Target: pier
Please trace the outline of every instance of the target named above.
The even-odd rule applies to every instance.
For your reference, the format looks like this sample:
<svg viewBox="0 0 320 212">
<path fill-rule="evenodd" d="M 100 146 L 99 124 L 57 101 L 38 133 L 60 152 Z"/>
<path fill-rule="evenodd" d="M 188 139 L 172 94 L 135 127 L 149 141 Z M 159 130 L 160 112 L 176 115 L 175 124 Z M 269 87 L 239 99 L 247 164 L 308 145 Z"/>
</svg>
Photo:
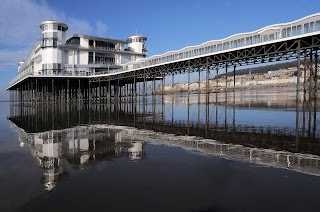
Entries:
<svg viewBox="0 0 320 212">
<path fill-rule="evenodd" d="M 234 90 L 236 82 L 235 78 L 237 69 L 241 67 L 290 60 L 297 60 L 297 91 L 318 89 L 317 79 L 319 75 L 318 64 L 320 41 L 320 14 L 314 14 L 293 22 L 269 26 L 253 32 L 234 35 L 222 40 L 209 41 L 197 46 L 187 47 L 177 51 L 173 51 L 160 55 L 145 58 L 145 46 L 146 37 L 138 35 L 128 38 L 127 42 L 81 35 L 75 35 L 59 45 L 43 43 L 45 39 L 51 39 L 63 42 L 67 26 L 59 22 L 43 22 L 40 26 L 43 31 L 42 43 L 36 43 L 27 61 L 20 63 L 18 76 L 11 81 L 7 89 L 10 93 L 11 100 L 24 102 L 37 101 L 95 101 L 116 102 L 131 101 L 136 102 L 138 97 L 154 96 L 160 93 L 164 94 L 163 88 L 169 85 L 174 86 L 176 76 L 184 74 L 188 87 L 187 91 L 190 95 L 190 83 L 205 81 L 205 88 L 199 86 L 198 90 L 208 94 L 213 91 L 210 83 L 214 78 L 218 81 L 218 75 L 225 72 L 225 91 Z M 68 58 L 68 64 L 63 64 L 64 58 L 57 58 L 61 63 L 47 63 L 36 71 L 36 64 L 43 64 L 39 51 L 57 51 Z M 46 29 L 46 25 L 53 27 L 57 25 L 57 35 L 51 35 Z M 128 54 L 133 58 L 141 58 L 134 61 L 125 62 Z M 100 53 L 113 54 L 114 58 L 98 56 Z M 233 76 L 233 83 L 227 82 L 227 76 Z M 83 47 L 81 42 L 86 39 L 90 43 Z M 83 58 L 81 50 L 85 51 L 84 56 L 89 58 Z M 128 44 L 128 49 L 123 49 L 126 43 Z M 308 70 L 309 76 L 305 74 Z"/>
</svg>

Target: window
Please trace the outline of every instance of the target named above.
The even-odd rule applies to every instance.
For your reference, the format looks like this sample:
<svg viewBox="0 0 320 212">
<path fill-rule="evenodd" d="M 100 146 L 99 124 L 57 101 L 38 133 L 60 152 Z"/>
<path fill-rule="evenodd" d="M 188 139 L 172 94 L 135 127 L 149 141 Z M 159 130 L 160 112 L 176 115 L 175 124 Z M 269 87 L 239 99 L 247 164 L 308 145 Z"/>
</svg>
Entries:
<svg viewBox="0 0 320 212">
<path fill-rule="evenodd" d="M 58 42 L 57 38 L 51 38 L 47 39 L 49 38 L 46 38 L 42 39 L 42 47 L 57 47 L 58 43 Z"/>
<path fill-rule="evenodd" d="M 309 26 L 309 32 L 313 32 L 314 30 L 314 22 L 311 22 Z"/>
<path fill-rule="evenodd" d="M 236 40 L 233 41 L 234 48 L 238 47 L 238 41 Z"/>
<path fill-rule="evenodd" d="M 290 37 L 291 35 L 291 28 L 289 28 L 291 27 L 287 28 L 286 32 L 287 30 L 287 36 L 285 37 Z"/>
<path fill-rule="evenodd" d="M 263 37 L 263 42 L 264 42 L 268 41 L 268 37 L 269 36 L 265 35 Z"/>
<path fill-rule="evenodd" d="M 80 37 L 75 37 L 71 38 L 69 40 L 68 39 L 66 43 L 69 44 L 80 44 Z M 93 45 L 90 45 L 90 41 L 89 44 L 89 46 L 91 46 Z"/>
<path fill-rule="evenodd" d="M 286 29 L 283 29 L 282 32 L 282 38 L 285 38 L 287 34 L 286 31 Z"/>
<path fill-rule="evenodd" d="M 93 62 L 93 52 L 89 52 L 88 60 L 88 64 L 92 64 Z"/>
<path fill-rule="evenodd" d="M 301 29 L 301 25 L 298 25 L 297 28 L 297 35 L 301 35 L 302 34 Z"/>
<path fill-rule="evenodd" d="M 297 28 L 298 27 L 294 26 L 292 28 L 292 36 L 296 36 L 297 34 Z"/>
<path fill-rule="evenodd" d="M 315 31 L 319 31 L 320 29 L 320 20 L 318 21 L 316 21 L 315 26 Z"/>
<path fill-rule="evenodd" d="M 217 47 L 217 51 L 221 51 L 222 49 L 222 44 L 218 44 Z"/>
<path fill-rule="evenodd" d="M 229 49 L 229 42 L 227 42 L 223 44 L 223 50 Z"/>
<path fill-rule="evenodd" d="M 252 37 L 246 37 L 246 41 L 245 45 L 251 45 L 252 43 Z"/>
<path fill-rule="evenodd" d="M 309 31 L 309 23 L 305 23 L 307 24 L 304 24 L 304 33 L 308 33 Z"/>
<path fill-rule="evenodd" d="M 274 34 L 269 34 L 269 41 L 272 40 L 274 40 Z"/>
</svg>

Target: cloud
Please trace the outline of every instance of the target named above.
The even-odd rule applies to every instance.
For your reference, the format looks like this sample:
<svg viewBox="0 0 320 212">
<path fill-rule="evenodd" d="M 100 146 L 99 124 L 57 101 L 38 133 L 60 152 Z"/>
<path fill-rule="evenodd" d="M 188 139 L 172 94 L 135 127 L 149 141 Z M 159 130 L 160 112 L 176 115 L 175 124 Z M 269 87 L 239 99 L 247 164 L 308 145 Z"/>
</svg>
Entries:
<svg viewBox="0 0 320 212">
<path fill-rule="evenodd" d="M 67 32 L 67 36 L 77 33 L 80 34 L 85 34 L 101 36 L 106 36 L 108 27 L 107 25 L 98 20 L 88 21 L 90 20 L 84 20 L 68 16 L 65 12 L 57 12 L 53 9 L 49 7 L 46 1 L 32 0 L 1 0 L 0 15 L 0 72 L 7 70 L 9 68 L 13 68 L 16 70 L 18 61 L 26 58 L 28 54 L 37 39 L 38 40 L 41 36 L 39 25 L 42 21 L 53 19 L 54 15 L 61 21 L 65 23 L 69 26 L 69 30 Z"/>
<path fill-rule="evenodd" d="M 23 48 L 21 47 L 16 50 L 10 49 L 5 49 L 0 51 L 0 71 L 2 72 L 13 70 L 11 69 L 17 70 L 17 62 L 20 60 L 24 59 L 29 52 L 30 52 L 30 48 Z"/>
<path fill-rule="evenodd" d="M 96 22 L 97 36 L 106 36 L 107 32 L 108 29 L 106 24 L 105 24 L 100 21 L 98 21 Z"/>
<path fill-rule="evenodd" d="M 36 4 L 32 1 L 16 0 L 2 0 L 0 10 L 0 44 L 11 46 L 12 45 L 24 45 L 31 42 L 35 41 L 39 36 L 40 29 L 39 24 L 45 19 L 49 19 L 48 14 L 53 14 L 48 7 L 44 3 Z"/>
</svg>

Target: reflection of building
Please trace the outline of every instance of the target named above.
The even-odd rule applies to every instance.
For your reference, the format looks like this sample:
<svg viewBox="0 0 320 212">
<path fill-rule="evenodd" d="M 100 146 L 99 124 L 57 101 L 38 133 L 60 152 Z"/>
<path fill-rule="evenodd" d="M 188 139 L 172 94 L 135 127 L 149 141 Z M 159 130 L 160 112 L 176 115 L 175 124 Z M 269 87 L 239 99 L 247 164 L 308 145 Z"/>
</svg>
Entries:
<svg viewBox="0 0 320 212">
<path fill-rule="evenodd" d="M 33 157 L 36 161 L 39 166 L 43 168 L 43 176 L 40 183 L 44 184 L 46 190 L 50 191 L 54 188 L 56 184 L 67 179 L 69 174 L 65 170 L 64 165 L 64 161 L 62 157 L 62 141 L 57 137 L 56 133 L 52 132 L 45 133 L 41 133 L 29 135 L 22 132 L 21 135 L 21 141 L 19 142 L 27 143 L 30 151 Z"/>
<path fill-rule="evenodd" d="M 43 176 L 40 182 L 45 186 L 45 190 L 51 191 L 59 182 L 66 180 L 69 176 L 67 169 L 67 164 L 76 169 L 95 164 L 104 161 L 112 160 L 118 157 L 127 157 L 132 160 L 143 159 L 144 157 L 144 147 L 143 140 L 137 140 L 132 130 L 117 129 L 108 127 L 104 128 L 99 128 L 96 126 L 84 126 L 71 128 L 62 130 L 58 130 L 36 133 L 27 133 L 22 130 L 10 121 L 12 127 L 16 129 L 19 134 L 20 140 L 20 146 L 25 146 L 26 144 L 30 151 L 32 156 L 38 165 L 43 168 Z"/>
<path fill-rule="evenodd" d="M 80 169 L 88 166 L 122 157 L 126 157 L 133 160 L 143 159 L 145 156 L 144 141 L 147 140 L 155 144 L 166 144 L 181 147 L 193 151 L 199 151 L 205 155 L 222 157 L 275 167 L 291 169 L 297 171 L 320 176 L 320 171 L 318 167 L 319 157 L 313 155 L 319 155 L 319 135 L 315 125 L 310 122 L 308 134 L 305 128 L 280 128 L 272 126 L 256 126 L 230 123 L 210 122 L 206 124 L 198 124 L 202 122 L 168 120 L 170 121 L 155 122 L 146 118 L 142 121 L 140 114 L 135 116 L 117 111 L 113 113 L 100 107 L 98 111 L 89 111 L 90 118 L 81 123 L 92 123 L 92 120 L 98 120 L 96 125 L 78 126 L 60 130 L 48 130 L 54 128 L 50 123 L 56 120 L 43 121 L 41 117 L 35 121 L 35 112 L 29 115 L 28 111 L 20 111 L 22 107 L 17 107 L 20 109 L 9 120 L 18 125 L 24 127 L 27 131 L 36 133 L 26 133 L 21 129 L 17 127 L 21 140 L 21 146 L 27 145 L 40 166 L 44 167 L 44 175 L 43 182 L 50 188 L 68 176 L 65 167 Z M 40 133 L 29 123 L 42 123 L 45 132 Z M 250 91 L 245 94 L 253 97 L 263 95 L 264 91 Z M 56 119 L 60 116 L 66 122 L 65 115 L 74 114 L 70 110 L 69 113 L 55 114 Z M 240 105 L 248 103 L 240 98 L 236 103 Z M 109 125 L 105 123 L 132 126 L 137 128 Z M 76 126 L 81 121 L 75 120 L 70 126 Z M 110 117 L 109 121 L 104 120 L 100 121 L 100 117 Z M 206 137 L 211 139 L 201 139 L 190 135 Z M 291 95 L 283 100 L 290 101 Z M 300 151 L 301 154 L 291 153 Z M 82 110 L 80 114 L 87 114 Z M 175 136 L 172 134 L 188 136 Z M 215 104 L 221 104 L 218 100 Z M 134 119 L 134 123 L 128 121 Z"/>
<path fill-rule="evenodd" d="M 134 142 L 133 144 L 132 142 L 132 147 L 128 148 L 128 155 L 132 160 L 141 159 L 143 155 L 143 146 L 141 142 Z"/>
</svg>

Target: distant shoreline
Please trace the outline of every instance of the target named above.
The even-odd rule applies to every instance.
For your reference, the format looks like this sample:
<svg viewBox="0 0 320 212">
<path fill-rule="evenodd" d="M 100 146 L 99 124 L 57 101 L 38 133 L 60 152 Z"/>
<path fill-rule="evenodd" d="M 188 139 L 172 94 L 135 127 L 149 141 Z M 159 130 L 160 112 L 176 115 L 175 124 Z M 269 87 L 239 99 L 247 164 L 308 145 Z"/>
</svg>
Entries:
<svg viewBox="0 0 320 212">
<path fill-rule="evenodd" d="M 226 90 L 225 87 L 219 87 L 215 89 L 214 88 L 209 89 L 210 93 L 216 93 L 228 91 L 232 91 L 235 89 L 236 91 L 239 90 L 254 89 L 263 88 L 267 88 L 286 87 L 295 87 L 298 85 L 291 83 L 288 83 L 284 84 L 278 84 L 260 85 L 252 85 L 244 86 L 228 87 Z M 184 93 L 189 91 L 185 89 L 177 89 L 175 90 L 169 90 L 163 91 L 164 94 L 177 93 Z M 190 90 L 190 93 L 199 93 L 199 90 Z M 206 89 L 202 89 L 201 88 L 200 93 L 205 93 L 206 91 Z M 162 95 L 162 91 L 158 91 L 157 93 Z M 302 87 L 301 84 L 300 87 Z"/>
</svg>

